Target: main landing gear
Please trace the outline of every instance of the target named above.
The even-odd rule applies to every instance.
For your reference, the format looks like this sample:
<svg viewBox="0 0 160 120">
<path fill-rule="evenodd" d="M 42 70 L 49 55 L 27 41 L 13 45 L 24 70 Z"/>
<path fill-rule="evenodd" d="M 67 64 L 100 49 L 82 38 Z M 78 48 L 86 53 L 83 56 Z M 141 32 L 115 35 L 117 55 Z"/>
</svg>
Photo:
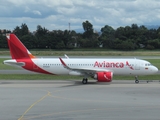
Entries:
<svg viewBox="0 0 160 120">
<path fill-rule="evenodd" d="M 88 79 L 87 78 L 83 78 L 82 82 L 83 84 L 87 84 L 88 83 Z"/>
<path fill-rule="evenodd" d="M 135 75 L 135 83 L 138 84 L 139 82 L 137 75 L 136 77 Z"/>
</svg>

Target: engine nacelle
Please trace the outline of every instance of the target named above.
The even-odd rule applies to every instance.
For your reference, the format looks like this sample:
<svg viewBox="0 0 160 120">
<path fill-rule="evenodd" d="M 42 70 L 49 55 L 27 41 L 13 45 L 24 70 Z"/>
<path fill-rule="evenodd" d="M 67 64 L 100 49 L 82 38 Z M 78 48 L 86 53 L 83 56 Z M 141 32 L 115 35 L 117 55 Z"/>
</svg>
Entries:
<svg viewBox="0 0 160 120">
<path fill-rule="evenodd" d="M 111 82 L 113 77 L 113 73 L 111 72 L 98 72 L 94 75 L 94 79 L 97 79 L 99 83 L 100 82 Z"/>
</svg>

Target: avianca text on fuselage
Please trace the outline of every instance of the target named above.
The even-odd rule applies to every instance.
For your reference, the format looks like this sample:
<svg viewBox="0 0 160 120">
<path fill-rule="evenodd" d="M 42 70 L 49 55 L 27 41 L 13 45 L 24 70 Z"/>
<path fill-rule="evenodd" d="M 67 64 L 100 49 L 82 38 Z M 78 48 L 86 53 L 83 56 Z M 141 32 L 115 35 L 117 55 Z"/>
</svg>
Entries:
<svg viewBox="0 0 160 120">
<path fill-rule="evenodd" d="M 96 61 L 94 64 L 94 67 L 103 68 L 101 67 L 106 68 L 124 68 L 125 65 L 130 67 L 131 65 L 130 66 L 127 60 L 126 63 L 126 64 L 122 62 L 105 62 L 107 61 L 100 62 Z"/>
</svg>

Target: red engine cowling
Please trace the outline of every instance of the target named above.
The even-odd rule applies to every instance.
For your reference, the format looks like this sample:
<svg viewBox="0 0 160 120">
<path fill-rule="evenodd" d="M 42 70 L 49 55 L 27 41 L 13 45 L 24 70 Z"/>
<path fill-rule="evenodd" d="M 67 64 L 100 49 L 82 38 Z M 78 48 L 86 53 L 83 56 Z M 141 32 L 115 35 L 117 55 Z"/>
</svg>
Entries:
<svg viewBox="0 0 160 120">
<path fill-rule="evenodd" d="M 94 78 L 98 80 L 98 82 L 111 82 L 113 77 L 113 73 L 111 72 L 97 72 L 94 76 Z"/>
</svg>

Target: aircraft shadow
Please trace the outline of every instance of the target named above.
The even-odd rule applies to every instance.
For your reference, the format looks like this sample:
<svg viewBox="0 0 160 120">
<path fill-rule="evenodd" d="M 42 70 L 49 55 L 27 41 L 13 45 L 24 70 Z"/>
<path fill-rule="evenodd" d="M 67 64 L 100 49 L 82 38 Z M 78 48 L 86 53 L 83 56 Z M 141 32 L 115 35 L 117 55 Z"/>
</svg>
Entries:
<svg viewBox="0 0 160 120">
<path fill-rule="evenodd" d="M 67 87 L 78 86 L 82 86 L 95 85 L 110 85 L 111 83 L 102 82 L 98 82 L 94 81 L 96 82 L 88 81 L 88 83 L 86 84 L 84 84 L 80 81 L 69 81 L 73 84 L 61 86 L 62 87 Z"/>
</svg>

